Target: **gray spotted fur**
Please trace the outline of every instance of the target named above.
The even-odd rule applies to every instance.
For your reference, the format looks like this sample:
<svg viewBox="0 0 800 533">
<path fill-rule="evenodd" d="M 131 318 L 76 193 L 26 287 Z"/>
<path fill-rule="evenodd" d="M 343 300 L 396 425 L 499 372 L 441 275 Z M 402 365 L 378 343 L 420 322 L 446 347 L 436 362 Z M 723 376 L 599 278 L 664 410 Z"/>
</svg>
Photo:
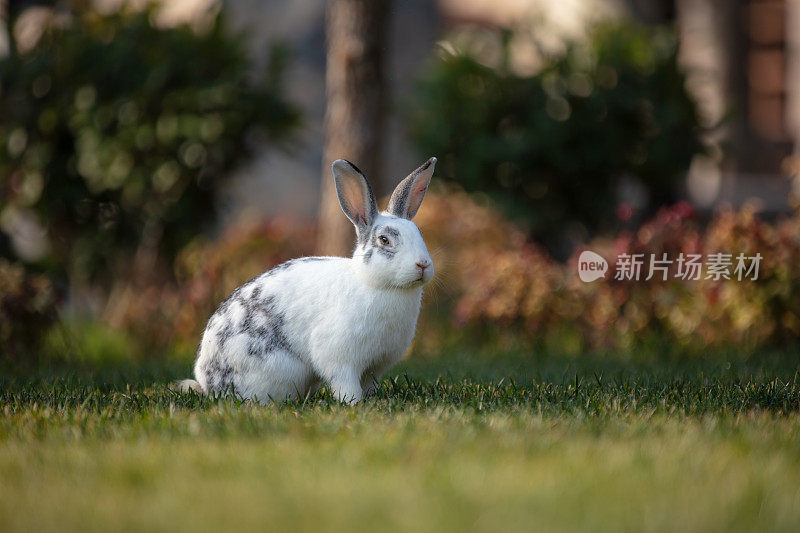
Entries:
<svg viewBox="0 0 800 533">
<path fill-rule="evenodd" d="M 300 359 L 288 340 L 285 331 L 285 315 L 280 310 L 274 294 L 264 294 L 259 282 L 262 278 L 274 276 L 286 271 L 299 264 L 328 260 L 324 257 L 304 257 L 282 263 L 248 281 L 233 291 L 231 295 L 222 302 L 210 319 L 208 329 L 215 328 L 219 350 L 224 350 L 226 344 L 236 335 L 246 335 L 249 339 L 247 355 L 251 357 L 263 360 L 278 349 Z M 233 367 L 219 358 L 213 358 L 204 369 L 208 391 L 213 393 L 236 392 L 237 373 Z M 244 318 L 236 322 L 231 311 L 234 307 L 240 307 L 243 311 Z"/>
</svg>

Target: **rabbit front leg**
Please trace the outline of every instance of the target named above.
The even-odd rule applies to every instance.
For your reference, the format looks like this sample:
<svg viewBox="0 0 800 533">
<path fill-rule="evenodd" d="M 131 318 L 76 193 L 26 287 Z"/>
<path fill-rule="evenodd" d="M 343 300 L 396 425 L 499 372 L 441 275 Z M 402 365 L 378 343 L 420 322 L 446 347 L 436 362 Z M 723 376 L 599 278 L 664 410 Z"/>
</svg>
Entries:
<svg viewBox="0 0 800 533">
<path fill-rule="evenodd" d="M 363 391 L 361 386 L 359 373 L 350 369 L 342 371 L 331 378 L 329 383 L 333 394 L 338 400 L 349 403 L 355 403 L 360 402 L 363 398 Z"/>
<path fill-rule="evenodd" d="M 364 372 L 361 379 L 361 383 L 364 397 L 368 397 L 374 395 L 380 387 L 381 379 L 385 372 L 393 366 L 402 355 L 402 352 L 393 356 L 385 356 L 374 363 Z"/>
<path fill-rule="evenodd" d="M 370 372 L 365 373 L 361 380 L 361 384 L 363 392 L 364 397 L 368 397 L 374 395 L 380 385 L 381 377 L 381 373 L 373 371 L 368 371 Z"/>
</svg>

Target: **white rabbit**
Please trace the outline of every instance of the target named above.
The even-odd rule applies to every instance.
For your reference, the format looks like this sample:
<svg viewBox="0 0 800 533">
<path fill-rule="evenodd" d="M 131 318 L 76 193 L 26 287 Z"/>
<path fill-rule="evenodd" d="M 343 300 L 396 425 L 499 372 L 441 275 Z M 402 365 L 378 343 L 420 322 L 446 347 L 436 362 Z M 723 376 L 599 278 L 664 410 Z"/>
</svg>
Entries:
<svg viewBox="0 0 800 533">
<path fill-rule="evenodd" d="M 325 381 L 336 397 L 346 402 L 357 402 L 374 390 L 376 380 L 402 357 L 412 341 L 421 304 L 422 286 L 434 277 L 433 264 L 418 227 L 411 221 L 420 206 L 432 176 L 436 159 L 432 158 L 399 183 L 392 195 L 386 212 L 379 213 L 371 188 L 361 171 L 348 161 L 340 159 L 331 164 L 341 208 L 355 226 L 357 241 L 352 258 L 332 257 L 308 257 L 288 261 L 254 278 L 235 290 L 212 315 L 203 334 L 194 368 L 195 379 L 179 382 L 181 390 L 193 389 L 207 394 L 230 392 L 265 403 L 304 396 L 315 391 Z"/>
</svg>

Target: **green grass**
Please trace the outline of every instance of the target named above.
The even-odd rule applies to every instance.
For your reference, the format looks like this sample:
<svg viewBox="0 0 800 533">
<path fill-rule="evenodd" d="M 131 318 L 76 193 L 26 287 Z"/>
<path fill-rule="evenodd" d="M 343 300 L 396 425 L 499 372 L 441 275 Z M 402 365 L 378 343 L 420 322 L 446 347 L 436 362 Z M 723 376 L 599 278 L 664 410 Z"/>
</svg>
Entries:
<svg viewBox="0 0 800 533">
<path fill-rule="evenodd" d="M 188 375 L 188 362 L 124 362 L 102 367 L 45 367 L 0 377 L 0 524 L 3 530 L 137 530 L 222 531 L 240 527 L 254 530 L 409 529 L 425 531 L 564 530 L 742 531 L 757 530 L 797 531 L 800 524 L 800 361 L 794 350 L 759 357 L 642 363 L 590 357 L 569 360 L 515 353 L 495 355 L 463 352 L 404 363 L 383 382 L 379 395 L 355 407 L 341 406 L 325 393 L 308 401 L 263 407 L 231 399 L 211 399 L 168 391 L 165 382 Z"/>
</svg>

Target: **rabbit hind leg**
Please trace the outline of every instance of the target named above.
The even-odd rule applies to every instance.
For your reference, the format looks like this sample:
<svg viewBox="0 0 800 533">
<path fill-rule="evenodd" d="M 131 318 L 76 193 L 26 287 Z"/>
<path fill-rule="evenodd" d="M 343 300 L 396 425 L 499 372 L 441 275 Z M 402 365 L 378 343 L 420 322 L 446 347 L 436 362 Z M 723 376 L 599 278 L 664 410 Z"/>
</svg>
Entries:
<svg viewBox="0 0 800 533">
<path fill-rule="evenodd" d="M 248 368 L 240 369 L 234 381 L 234 385 L 237 393 L 246 398 L 255 399 L 264 404 L 274 401 L 280 402 L 289 399 L 296 399 L 305 397 L 309 390 L 318 378 L 311 367 L 289 351 L 281 349 L 276 349 L 257 359 L 251 357 L 247 362 Z"/>
</svg>

